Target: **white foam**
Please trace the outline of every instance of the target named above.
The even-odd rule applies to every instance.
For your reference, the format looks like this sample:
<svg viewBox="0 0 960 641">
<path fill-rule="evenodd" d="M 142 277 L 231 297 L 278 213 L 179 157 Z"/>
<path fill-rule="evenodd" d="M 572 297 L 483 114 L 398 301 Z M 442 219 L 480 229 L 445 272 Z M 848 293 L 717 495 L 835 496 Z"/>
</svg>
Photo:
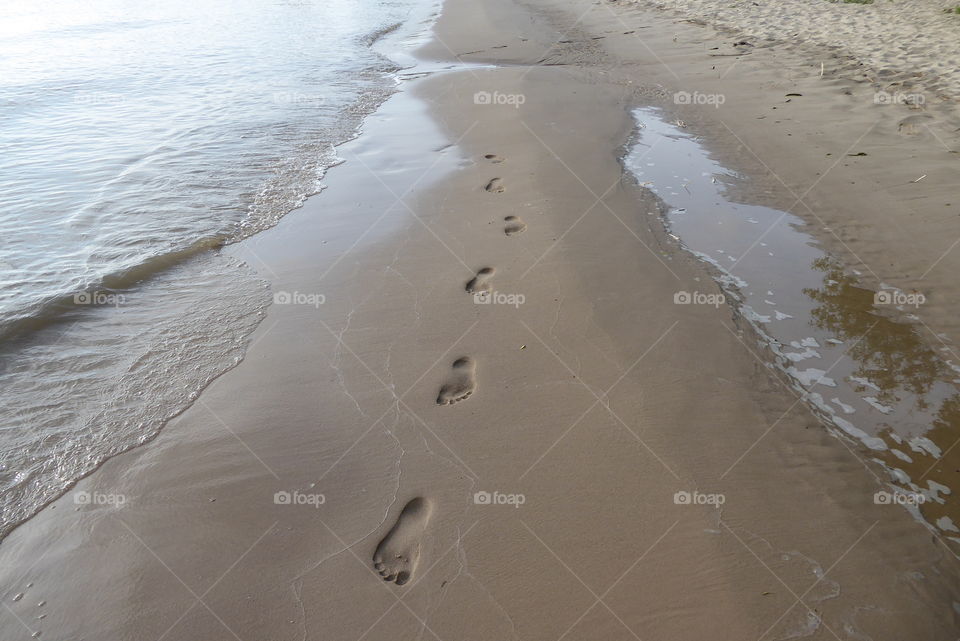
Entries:
<svg viewBox="0 0 960 641">
<path fill-rule="evenodd" d="M 925 452 L 938 459 L 942 456 L 942 452 L 940 448 L 928 438 L 919 436 L 910 439 L 910 447 L 916 452 Z"/>
<path fill-rule="evenodd" d="M 936 520 L 936 524 L 941 530 L 953 532 L 960 532 L 960 528 L 956 526 L 950 517 L 944 516 Z"/>
<path fill-rule="evenodd" d="M 934 481 L 928 479 L 927 482 L 929 489 L 922 492 L 930 499 L 941 504 L 945 503 L 945 499 L 940 496 L 940 494 L 948 495 L 952 494 L 951 489 Z"/>
<path fill-rule="evenodd" d="M 759 323 L 768 323 L 771 321 L 771 317 L 768 315 L 763 315 L 759 314 L 748 305 L 743 305 L 742 308 L 743 315 L 750 320 Z"/>
<path fill-rule="evenodd" d="M 873 407 L 878 411 L 884 414 L 889 414 L 893 411 L 892 407 L 881 404 L 875 397 L 864 397 L 863 400 Z"/>
<path fill-rule="evenodd" d="M 846 414 L 852 414 L 856 412 L 855 408 L 842 402 L 839 398 L 835 397 L 830 400 L 839 407 Z"/>
<path fill-rule="evenodd" d="M 830 387 L 836 387 L 836 382 L 831 378 L 826 376 L 826 371 L 815 368 L 809 368 L 805 370 L 800 370 L 792 366 L 787 369 L 788 374 L 798 379 L 804 386 L 809 387 L 818 384 Z"/>
<path fill-rule="evenodd" d="M 898 458 L 908 463 L 912 463 L 913 461 L 911 457 L 905 453 L 895 448 L 891 448 L 890 451 L 893 454 Z"/>
<path fill-rule="evenodd" d="M 799 362 L 811 358 L 821 358 L 820 354 L 814 350 L 808 348 L 801 352 L 785 353 L 784 354 L 787 358 L 794 362 Z"/>
<path fill-rule="evenodd" d="M 861 385 L 875 390 L 880 392 L 880 388 L 867 379 L 866 378 L 850 376 L 849 379 L 850 380 Z"/>
</svg>

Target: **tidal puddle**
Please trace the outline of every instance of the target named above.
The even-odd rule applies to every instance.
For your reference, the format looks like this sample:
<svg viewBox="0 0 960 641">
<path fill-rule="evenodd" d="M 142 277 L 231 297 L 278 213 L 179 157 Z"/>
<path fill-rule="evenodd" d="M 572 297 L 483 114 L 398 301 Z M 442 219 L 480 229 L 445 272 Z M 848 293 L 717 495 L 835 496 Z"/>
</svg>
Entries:
<svg viewBox="0 0 960 641">
<path fill-rule="evenodd" d="M 867 450 L 859 452 L 885 467 L 889 486 L 865 500 L 901 504 L 960 551 L 960 506 L 951 491 L 960 484 L 960 448 L 953 449 L 960 432 L 960 367 L 921 341 L 919 324 L 910 323 L 911 313 L 922 304 L 922 296 L 890 288 L 875 292 L 861 284 L 859 276 L 818 247 L 803 220 L 787 212 L 732 202 L 725 196 L 727 188 L 745 180 L 716 163 L 695 137 L 664 120 L 653 108 L 634 111 L 639 130 L 624 163 L 642 185 L 654 192 L 667 206 L 666 225 L 683 247 L 715 267 L 714 276 L 725 296 L 762 339 L 765 360 L 784 373 L 800 397 L 835 435 L 857 439 Z M 676 302 L 687 305 L 708 301 L 712 288 L 704 286 L 704 292 L 679 293 Z"/>
</svg>

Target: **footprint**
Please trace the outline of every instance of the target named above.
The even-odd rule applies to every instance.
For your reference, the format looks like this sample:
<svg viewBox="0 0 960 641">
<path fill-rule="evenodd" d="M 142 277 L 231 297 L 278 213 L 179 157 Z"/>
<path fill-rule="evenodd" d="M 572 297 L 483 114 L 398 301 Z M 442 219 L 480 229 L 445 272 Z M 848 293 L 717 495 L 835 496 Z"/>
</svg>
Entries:
<svg viewBox="0 0 960 641">
<path fill-rule="evenodd" d="M 485 187 L 486 191 L 494 193 L 502 193 L 504 190 L 501 179 L 499 177 L 495 177 L 489 181 Z"/>
<path fill-rule="evenodd" d="M 395 524 L 379 544 L 373 557 L 374 567 L 385 581 L 395 581 L 397 585 L 403 585 L 410 580 L 418 565 L 421 549 L 421 538 L 431 517 L 433 510 L 433 502 L 420 496 L 409 501 L 401 512 Z"/>
<path fill-rule="evenodd" d="M 473 278 L 465 285 L 465 290 L 470 293 L 485 293 L 490 291 L 491 289 L 490 279 L 496 270 L 491 267 L 486 267 L 479 270 L 474 278 Z"/>
<path fill-rule="evenodd" d="M 504 218 L 507 223 L 505 226 L 504 231 L 507 236 L 516 235 L 522 233 L 527 229 L 527 225 L 519 217 L 511 215 Z"/>
<path fill-rule="evenodd" d="M 473 359 L 469 357 L 463 357 L 456 360 L 452 365 L 452 373 L 449 379 L 440 389 L 436 402 L 440 405 L 447 405 L 455 403 L 470 396 L 477 387 L 475 373 L 476 365 Z"/>
<path fill-rule="evenodd" d="M 929 126 L 925 123 L 933 118 L 928 114 L 919 114 L 904 118 L 899 122 L 898 131 L 901 135 L 916 135 L 922 133 L 921 127 L 926 128 Z"/>
<path fill-rule="evenodd" d="M 503 158 L 501 158 L 495 154 L 487 154 L 483 157 L 493 163 L 499 163 L 503 162 Z"/>
</svg>

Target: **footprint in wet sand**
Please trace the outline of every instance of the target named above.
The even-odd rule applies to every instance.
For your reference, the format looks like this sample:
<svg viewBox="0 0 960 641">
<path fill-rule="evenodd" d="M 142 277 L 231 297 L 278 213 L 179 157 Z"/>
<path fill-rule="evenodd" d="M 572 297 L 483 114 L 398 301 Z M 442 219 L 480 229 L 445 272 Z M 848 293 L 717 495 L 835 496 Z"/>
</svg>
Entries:
<svg viewBox="0 0 960 641">
<path fill-rule="evenodd" d="M 500 193 L 504 192 L 504 188 L 501 179 L 497 177 L 490 180 L 485 187 L 485 191 L 495 193 Z"/>
<path fill-rule="evenodd" d="M 527 225 L 519 217 L 511 215 L 504 218 L 504 221 L 507 223 L 504 228 L 504 233 L 508 236 L 516 235 L 522 233 L 527 229 Z"/>
<path fill-rule="evenodd" d="M 403 585 L 411 579 L 418 565 L 421 549 L 421 538 L 431 517 L 434 505 L 430 499 L 418 497 L 409 501 L 401 512 L 395 524 L 379 544 L 373 557 L 374 567 L 385 581 L 395 581 L 397 585 Z"/>
<path fill-rule="evenodd" d="M 453 362 L 451 376 L 440 390 L 436 402 L 440 405 L 449 405 L 465 399 L 471 395 L 477 387 L 475 373 L 476 365 L 473 359 L 469 357 L 462 357 Z"/>
<path fill-rule="evenodd" d="M 491 267 L 486 267 L 479 270 L 474 278 L 466 283 L 465 290 L 470 293 L 485 293 L 491 290 L 490 280 L 495 271 L 495 269 Z"/>
<path fill-rule="evenodd" d="M 487 160 L 493 163 L 499 163 L 503 162 L 503 158 L 502 158 L 495 154 L 487 154 L 483 157 Z"/>
</svg>

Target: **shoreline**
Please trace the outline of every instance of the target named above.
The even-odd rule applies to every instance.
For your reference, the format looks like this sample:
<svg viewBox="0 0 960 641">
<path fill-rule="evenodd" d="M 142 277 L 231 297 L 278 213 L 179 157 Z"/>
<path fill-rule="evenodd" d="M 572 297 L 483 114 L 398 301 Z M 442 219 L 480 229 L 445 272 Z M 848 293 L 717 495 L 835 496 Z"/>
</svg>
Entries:
<svg viewBox="0 0 960 641">
<path fill-rule="evenodd" d="M 656 201 L 622 170 L 634 125 L 629 109 L 643 102 L 668 107 L 655 68 L 666 57 L 687 75 L 702 74 L 702 61 L 674 62 L 692 54 L 682 35 L 673 54 L 667 32 L 637 61 L 636 42 L 605 35 L 602 47 L 589 40 L 626 20 L 658 19 L 651 15 L 585 14 L 586 3 L 448 0 L 421 57 L 452 64 L 445 42 L 463 43 L 467 65 L 412 80 L 369 117 L 369 130 L 341 147 L 348 161 L 328 171 L 329 187 L 271 229 L 223 251 L 256 267 L 277 291 L 325 297 L 321 305 L 272 305 L 243 362 L 210 384 L 198 401 L 146 446 L 113 458 L 77 485 L 79 491 L 131 497 L 124 505 L 72 506 L 69 494 L 14 531 L 0 546 L 8 586 L 32 584 L 13 612 L 41 599 L 49 603 L 44 636 L 266 638 L 364 637 L 510 638 L 779 638 L 798 631 L 811 637 L 938 638 L 956 628 L 957 562 L 902 510 L 870 503 L 875 484 L 856 459 L 775 384 L 742 345 L 727 308 L 664 305 L 677 290 L 711 282 L 701 262 L 677 249 L 647 212 Z M 371 559 L 392 531 L 406 532 L 399 508 L 420 497 L 431 506 L 414 538 L 422 559 L 407 587 L 381 581 Z M 691 131 L 704 131 L 722 165 L 739 171 L 759 158 L 714 134 L 748 118 L 733 98 L 741 120 L 712 121 L 694 109 L 675 108 Z M 525 295 L 521 305 L 477 304 L 463 288 L 473 279 L 499 293 Z M 781 204 L 791 198 L 759 177 L 747 202 Z M 930 286 L 946 292 L 930 321 L 949 328 L 950 289 L 941 277 Z M 476 102 L 478 90 L 525 97 L 521 108 Z M 777 167 L 792 160 L 770 142 L 757 153 Z M 723 503 L 684 505 L 675 498 L 681 493 L 724 497 Z M 511 506 L 478 503 L 478 495 L 525 497 Z M 282 492 L 320 499 L 301 505 L 276 503 Z M 727 481 L 724 470 L 745 451 L 752 459 Z M 826 196 L 815 196 L 832 217 L 849 212 Z M 450 388 L 464 398 L 450 407 L 436 404 Z M 472 365 L 467 375 L 456 369 L 464 356 Z M 21 635 L 17 621 L 5 620 L 4 628 Z M 757 440 L 773 424 L 776 438 Z"/>
<path fill-rule="evenodd" d="M 264 317 L 270 296 L 267 281 L 245 264 L 233 264 L 220 250 L 272 226 L 309 195 L 318 195 L 325 171 L 339 163 L 335 148 L 361 135 L 363 118 L 398 89 L 406 60 L 392 59 L 387 55 L 426 35 L 440 5 L 433 0 L 408 13 L 406 20 L 358 38 L 373 60 L 365 69 L 366 86 L 354 85 L 354 99 L 342 107 L 337 123 L 308 140 L 299 140 L 264 168 L 250 201 L 234 209 L 242 214 L 235 222 L 205 229 L 179 249 L 174 235 L 171 248 L 146 247 L 148 258 L 133 258 L 120 269 L 91 278 L 79 275 L 72 294 L 68 288 L 52 298 L 29 305 L 2 327 L 7 364 L 4 379 L 11 407 L 7 420 L 38 427 L 22 436 L 11 428 L 3 445 L 9 457 L 3 462 L 11 477 L 4 495 L 0 540 L 46 506 L 68 493 L 79 480 L 93 473 L 108 459 L 151 442 L 167 423 L 186 410 L 212 381 L 231 369 L 243 357 L 248 336 Z M 267 103 L 332 102 L 302 93 L 263 93 Z M 49 398 L 59 398 L 59 406 L 52 413 Z"/>
</svg>

